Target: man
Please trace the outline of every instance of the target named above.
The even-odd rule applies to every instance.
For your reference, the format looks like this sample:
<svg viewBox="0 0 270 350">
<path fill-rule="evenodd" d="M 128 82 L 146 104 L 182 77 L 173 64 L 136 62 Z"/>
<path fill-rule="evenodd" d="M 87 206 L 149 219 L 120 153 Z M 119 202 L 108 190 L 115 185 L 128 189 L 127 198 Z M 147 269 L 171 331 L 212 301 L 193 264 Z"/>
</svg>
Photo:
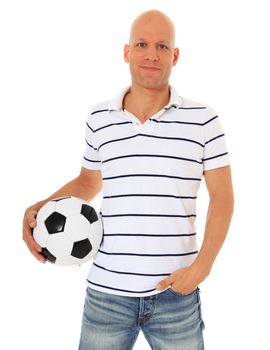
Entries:
<svg viewBox="0 0 270 350">
<path fill-rule="evenodd" d="M 24 218 L 23 237 L 31 252 L 39 261 L 46 262 L 32 236 L 32 229 L 36 225 L 35 216 L 41 206 L 55 196 L 72 195 L 91 201 L 103 188 L 103 199 L 101 211 L 104 230 L 104 239 L 87 277 L 87 288 L 81 332 L 80 350 L 132 349 L 141 328 L 152 349 L 171 350 L 175 349 L 204 350 L 203 333 L 204 324 L 202 318 L 198 285 L 207 277 L 226 236 L 233 211 L 233 193 L 229 161 L 224 135 L 218 116 L 210 106 L 181 97 L 169 83 L 172 68 L 178 61 L 179 49 L 175 47 L 175 36 L 173 23 L 163 12 L 152 10 L 139 15 L 132 24 L 129 42 L 124 48 L 124 59 L 129 64 L 132 82 L 130 87 L 125 89 L 116 98 L 94 106 L 89 114 L 86 129 L 86 150 L 79 176 L 46 199 L 28 208 Z M 196 210 L 196 197 L 203 174 L 210 197 L 203 243 L 198 253 L 196 242 L 195 214 Z"/>
</svg>

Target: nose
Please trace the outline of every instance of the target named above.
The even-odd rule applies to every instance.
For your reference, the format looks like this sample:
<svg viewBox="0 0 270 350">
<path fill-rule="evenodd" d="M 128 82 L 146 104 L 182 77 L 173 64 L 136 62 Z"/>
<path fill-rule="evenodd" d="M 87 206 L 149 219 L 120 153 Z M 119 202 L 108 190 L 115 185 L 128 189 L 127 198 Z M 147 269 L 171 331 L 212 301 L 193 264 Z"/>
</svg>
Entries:
<svg viewBox="0 0 270 350">
<path fill-rule="evenodd" d="M 157 61 L 159 60 L 158 51 L 157 53 L 157 48 L 153 46 L 151 46 L 149 45 L 145 53 L 145 59 L 148 60 L 153 61 Z"/>
</svg>

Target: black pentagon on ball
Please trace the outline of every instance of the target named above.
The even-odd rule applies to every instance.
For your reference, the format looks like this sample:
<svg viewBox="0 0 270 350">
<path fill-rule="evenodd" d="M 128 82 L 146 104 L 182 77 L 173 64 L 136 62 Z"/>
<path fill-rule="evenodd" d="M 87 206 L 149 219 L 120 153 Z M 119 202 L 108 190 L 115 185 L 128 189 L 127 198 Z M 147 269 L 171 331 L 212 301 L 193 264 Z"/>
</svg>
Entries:
<svg viewBox="0 0 270 350">
<path fill-rule="evenodd" d="M 81 210 L 81 214 L 92 224 L 93 222 L 98 221 L 98 217 L 96 212 L 94 208 L 86 204 L 82 204 Z"/>
<path fill-rule="evenodd" d="M 78 241 L 74 243 L 73 248 L 71 254 L 71 256 L 82 259 L 90 253 L 92 249 L 92 246 L 89 240 L 90 239 L 83 239 L 85 240 Z"/>
<path fill-rule="evenodd" d="M 64 230 L 65 225 L 66 221 L 66 217 L 63 215 L 57 212 L 54 212 L 50 215 L 49 215 L 45 221 L 45 225 L 49 234 L 53 234 L 57 233 L 65 231 Z"/>
<path fill-rule="evenodd" d="M 46 248 L 42 248 L 42 252 L 41 253 L 49 262 L 54 263 L 55 263 L 56 259 L 56 257 L 50 253 L 48 249 Z"/>
</svg>

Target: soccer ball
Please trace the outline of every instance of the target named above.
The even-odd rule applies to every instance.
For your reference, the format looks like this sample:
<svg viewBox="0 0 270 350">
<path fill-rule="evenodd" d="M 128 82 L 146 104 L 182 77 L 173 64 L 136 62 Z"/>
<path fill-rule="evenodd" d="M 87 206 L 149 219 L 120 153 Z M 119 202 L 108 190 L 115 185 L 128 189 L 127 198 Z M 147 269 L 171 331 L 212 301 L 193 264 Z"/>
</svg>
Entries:
<svg viewBox="0 0 270 350">
<path fill-rule="evenodd" d="M 33 238 L 42 248 L 41 254 L 50 262 L 56 265 L 67 266 L 72 266 L 81 265 L 94 257 L 98 250 L 102 241 L 103 235 L 102 220 L 100 214 L 87 202 L 79 198 L 72 196 L 66 196 L 53 199 L 45 204 L 39 211 L 36 218 L 37 224 L 33 231 Z"/>
</svg>

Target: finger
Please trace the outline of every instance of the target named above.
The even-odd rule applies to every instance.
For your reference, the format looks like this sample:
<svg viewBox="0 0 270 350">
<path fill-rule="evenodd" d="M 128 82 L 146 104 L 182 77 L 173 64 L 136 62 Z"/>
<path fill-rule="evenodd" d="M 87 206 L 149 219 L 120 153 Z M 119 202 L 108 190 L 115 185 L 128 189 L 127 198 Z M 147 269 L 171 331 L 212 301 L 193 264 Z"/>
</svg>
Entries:
<svg viewBox="0 0 270 350">
<path fill-rule="evenodd" d="M 31 235 L 27 237 L 29 238 L 27 240 L 26 238 L 26 243 L 30 251 L 39 261 L 43 262 L 47 261 L 46 260 L 41 253 L 42 251 L 42 247 L 34 240 L 32 235 Z"/>
<path fill-rule="evenodd" d="M 26 223 L 23 228 L 23 239 L 27 245 L 30 250 L 33 249 L 37 250 L 39 253 L 42 250 L 40 245 L 34 240 L 33 235 L 33 229 L 29 226 Z"/>
<path fill-rule="evenodd" d="M 42 249 L 35 241 L 31 236 L 31 238 L 29 237 L 28 239 L 24 237 L 25 238 L 23 238 L 28 248 L 34 257 L 41 262 L 45 263 L 46 262 L 46 258 L 41 254 L 42 250 Z"/>
<path fill-rule="evenodd" d="M 43 250 L 42 249 L 35 241 L 32 237 L 28 237 L 24 235 L 23 239 L 25 242 L 28 248 L 32 253 L 35 252 L 39 253 Z"/>
<path fill-rule="evenodd" d="M 45 263 L 47 260 L 44 256 L 35 250 L 33 249 L 34 250 L 30 250 L 30 251 L 35 258 L 39 261 L 43 263 Z"/>
<path fill-rule="evenodd" d="M 177 286 L 174 284 L 171 287 L 171 289 L 177 293 L 181 293 L 179 294 L 186 295 L 191 294 L 194 290 L 194 288 L 189 287 Z"/>
<path fill-rule="evenodd" d="M 161 281 L 156 285 L 156 289 L 158 290 L 162 290 L 166 288 L 171 285 L 174 281 L 174 280 L 173 276 L 169 276 L 169 277 Z"/>
<path fill-rule="evenodd" d="M 34 257 L 38 260 L 43 263 L 44 263 L 48 260 L 41 254 L 40 254 L 42 251 L 42 247 L 34 240 L 33 235 L 33 228 L 35 228 L 36 224 L 36 218 L 37 212 L 33 210 L 28 210 L 30 211 L 26 211 L 24 216 L 23 223 L 23 239 L 25 242 L 28 248 Z"/>
<path fill-rule="evenodd" d="M 33 228 L 36 227 L 37 222 L 36 221 L 37 212 L 33 210 L 29 211 L 26 215 L 26 218 L 29 225 L 29 226 Z"/>
<path fill-rule="evenodd" d="M 31 238 L 30 236 L 28 241 L 30 245 L 31 249 L 35 250 L 40 253 L 41 251 L 42 253 L 42 248 L 35 240 L 31 234 Z"/>
</svg>

